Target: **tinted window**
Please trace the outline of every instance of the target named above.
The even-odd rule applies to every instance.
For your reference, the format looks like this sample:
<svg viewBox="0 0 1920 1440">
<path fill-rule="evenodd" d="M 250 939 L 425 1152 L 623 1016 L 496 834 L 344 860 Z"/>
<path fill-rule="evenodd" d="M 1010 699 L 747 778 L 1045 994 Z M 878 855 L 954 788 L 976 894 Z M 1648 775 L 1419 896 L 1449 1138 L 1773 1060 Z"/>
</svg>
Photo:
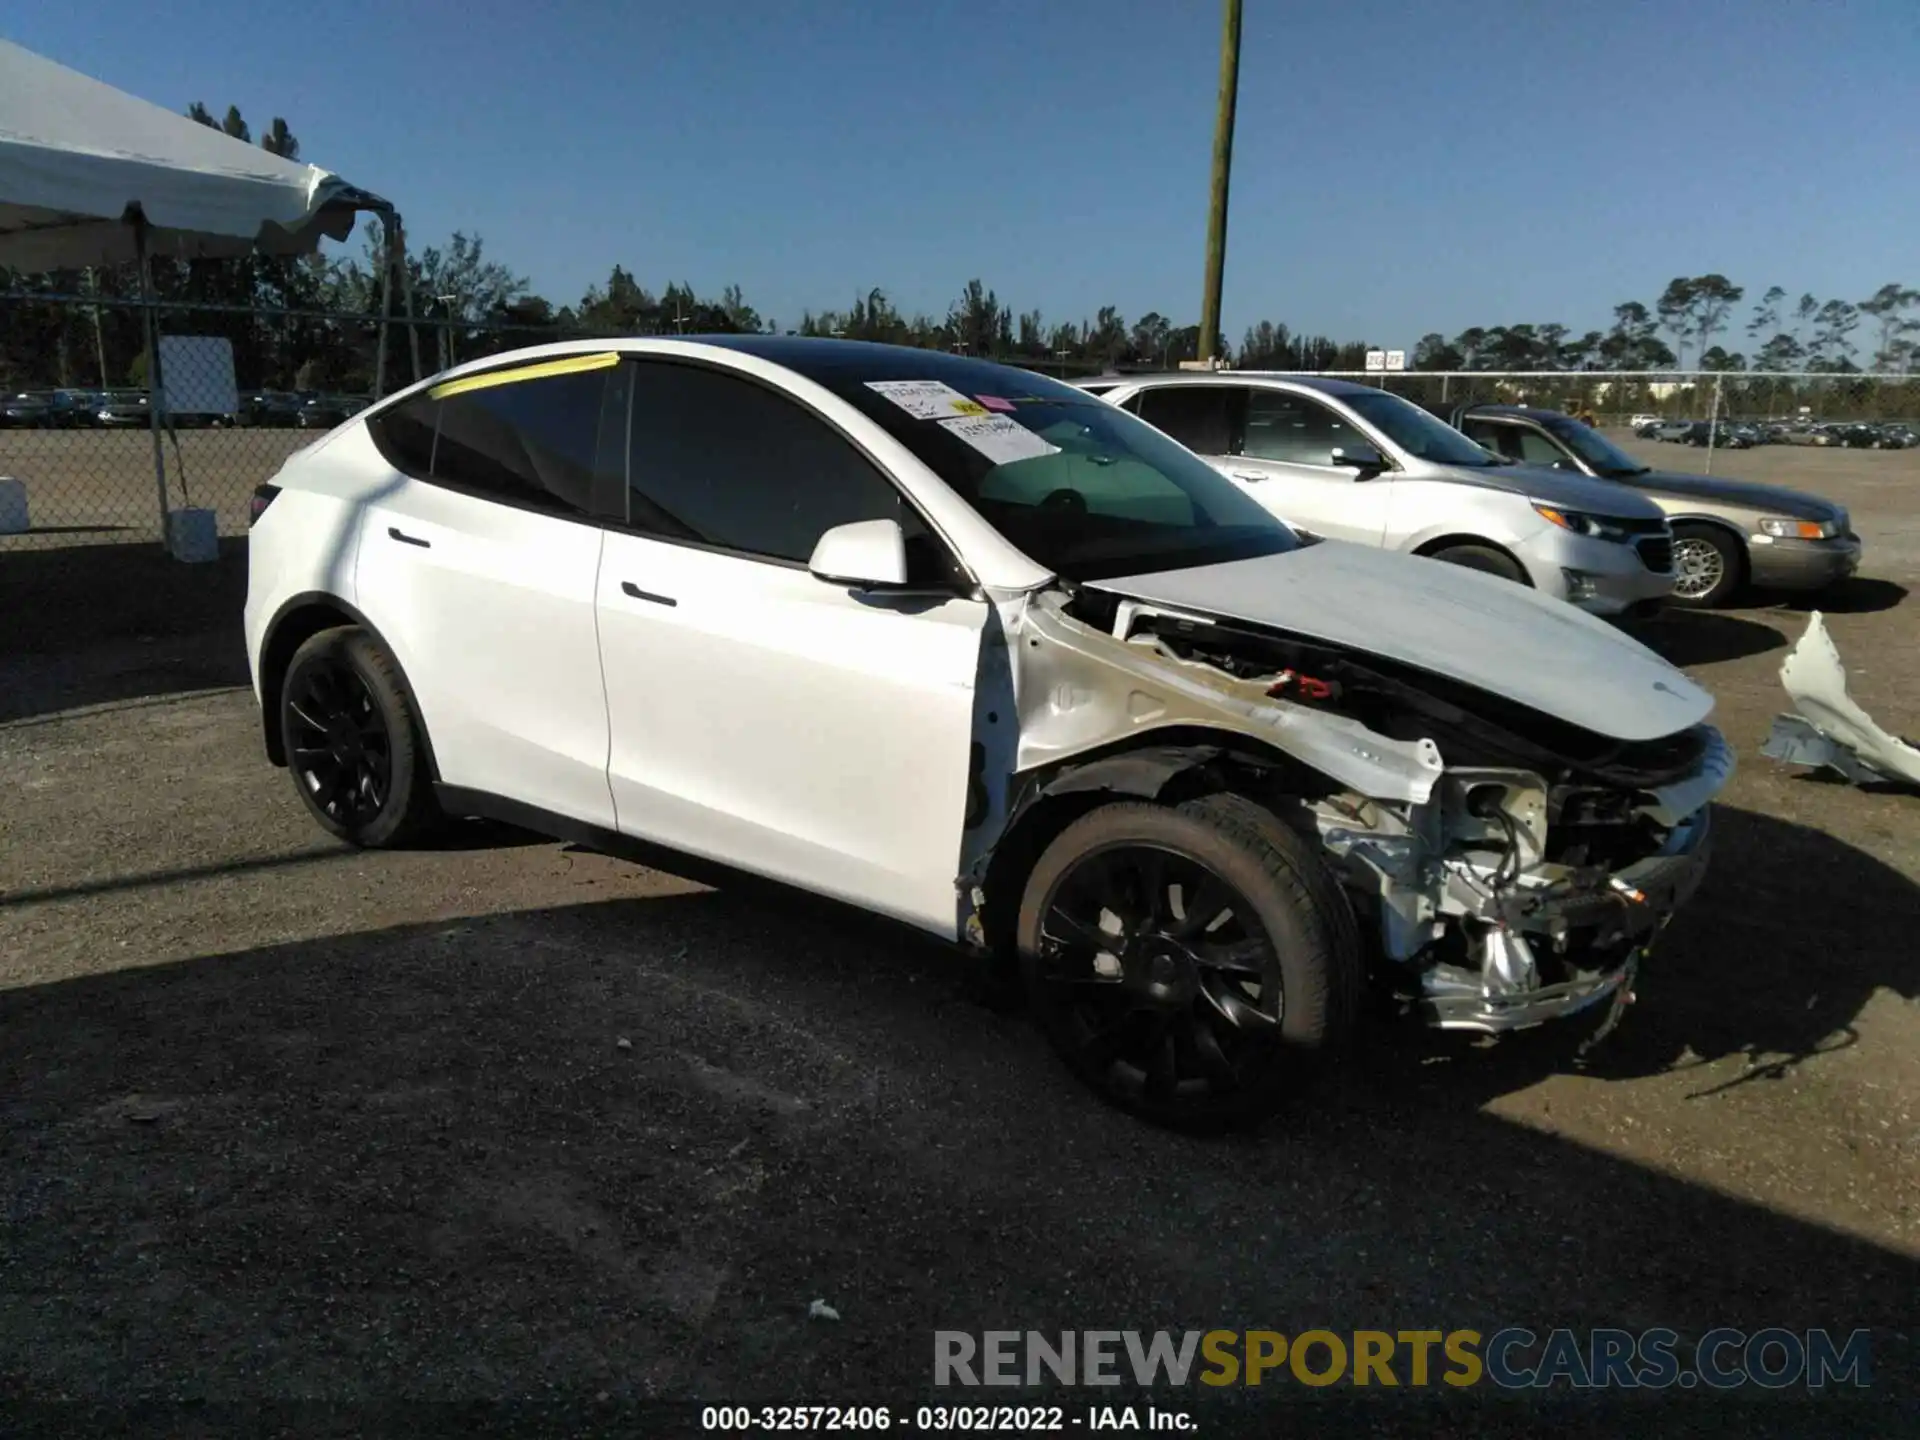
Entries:
<svg viewBox="0 0 1920 1440">
<path fill-rule="evenodd" d="M 433 460 L 433 477 L 498 498 L 535 507 L 582 514 L 591 508 L 602 410 L 610 368 L 504 383 L 453 394 L 440 402 L 439 432 Z"/>
<path fill-rule="evenodd" d="M 1136 414 L 1198 455 L 1223 455 L 1232 453 L 1232 413 L 1237 394 L 1235 387 L 1186 385 L 1156 387 L 1142 392 Z"/>
<path fill-rule="evenodd" d="M 1294 392 L 1254 389 L 1249 394 L 1243 454 L 1250 458 L 1325 466 L 1331 465 L 1333 448 L 1367 442 L 1347 421 L 1323 404 Z"/>
<path fill-rule="evenodd" d="M 1517 427 L 1498 422 L 1468 419 L 1462 425 L 1463 432 L 1476 442 L 1497 453 L 1517 460 L 1521 458 Z"/>
<path fill-rule="evenodd" d="M 369 433 L 389 463 L 402 472 L 521 506 L 563 514 L 585 514 L 592 509 L 595 475 L 602 464 L 618 465 L 618 449 L 602 449 L 601 438 L 613 367 L 570 374 L 504 382 L 433 399 L 429 392 L 369 420 Z"/>
<path fill-rule="evenodd" d="M 439 404 L 423 395 L 390 408 L 367 420 L 367 429 L 376 446 L 390 465 L 405 474 L 424 479 L 431 477 L 434 443 L 436 434 Z"/>
<path fill-rule="evenodd" d="M 842 435 L 799 404 L 749 380 L 698 367 L 653 362 L 634 366 L 628 524 L 656 535 L 753 555 L 806 563 L 823 532 L 841 524 L 884 518 L 896 520 L 906 532 L 910 574 L 916 583 L 943 583 L 959 578 L 948 554 L 889 479 Z"/>
</svg>

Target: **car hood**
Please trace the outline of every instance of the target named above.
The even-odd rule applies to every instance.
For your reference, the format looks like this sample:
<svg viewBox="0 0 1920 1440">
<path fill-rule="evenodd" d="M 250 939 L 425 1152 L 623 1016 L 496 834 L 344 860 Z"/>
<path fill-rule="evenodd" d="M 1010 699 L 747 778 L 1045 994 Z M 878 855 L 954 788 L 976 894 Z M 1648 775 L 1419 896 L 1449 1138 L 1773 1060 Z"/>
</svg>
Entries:
<svg viewBox="0 0 1920 1440">
<path fill-rule="evenodd" d="M 1540 466 L 1519 464 L 1488 467 L 1444 466 L 1432 467 L 1444 474 L 1444 478 L 1522 496 L 1557 508 L 1622 519 L 1657 520 L 1663 517 L 1659 506 L 1631 489 L 1606 481 Z"/>
<path fill-rule="evenodd" d="M 1679 498 L 1695 499 L 1775 513 L 1784 517 L 1817 521 L 1836 518 L 1842 510 L 1840 506 L 1810 494 L 1783 487 L 1732 479 L 1656 470 L 1649 473 L 1622 478 L 1624 483 L 1642 491 Z"/>
<path fill-rule="evenodd" d="M 1099 581 L 1092 587 L 1172 609 L 1250 623 L 1370 654 L 1478 688 L 1592 732 L 1629 743 L 1665 737 L 1703 721 L 1713 711 L 1714 697 L 1659 655 L 1603 620 L 1514 582 L 1432 559 L 1328 540 L 1280 555 Z"/>
</svg>

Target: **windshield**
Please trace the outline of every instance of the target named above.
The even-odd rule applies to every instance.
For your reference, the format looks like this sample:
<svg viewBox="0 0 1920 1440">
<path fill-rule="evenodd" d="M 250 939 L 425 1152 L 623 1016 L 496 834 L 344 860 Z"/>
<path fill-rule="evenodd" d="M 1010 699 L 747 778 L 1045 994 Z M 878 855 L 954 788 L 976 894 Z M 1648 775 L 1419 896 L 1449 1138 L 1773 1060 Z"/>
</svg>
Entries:
<svg viewBox="0 0 1920 1440">
<path fill-rule="evenodd" d="M 1145 422 L 1096 397 L 1040 375 L 985 361 L 877 346 L 849 345 L 842 351 L 782 353 L 779 360 L 833 391 L 896 438 L 1023 553 L 1067 579 L 1082 581 L 1206 565 L 1291 551 L 1302 545 L 1298 535 L 1198 457 Z"/>
<path fill-rule="evenodd" d="M 1584 424 L 1565 416 L 1542 420 L 1546 427 L 1600 475 L 1618 478 L 1646 473 L 1649 468 L 1629 456 L 1598 432 Z"/>
<path fill-rule="evenodd" d="M 1397 446 L 1412 456 L 1437 464 L 1478 468 L 1493 467 L 1502 463 L 1476 442 L 1413 404 L 1386 391 L 1370 390 L 1361 393 L 1342 393 L 1338 399 L 1385 434 Z"/>
</svg>

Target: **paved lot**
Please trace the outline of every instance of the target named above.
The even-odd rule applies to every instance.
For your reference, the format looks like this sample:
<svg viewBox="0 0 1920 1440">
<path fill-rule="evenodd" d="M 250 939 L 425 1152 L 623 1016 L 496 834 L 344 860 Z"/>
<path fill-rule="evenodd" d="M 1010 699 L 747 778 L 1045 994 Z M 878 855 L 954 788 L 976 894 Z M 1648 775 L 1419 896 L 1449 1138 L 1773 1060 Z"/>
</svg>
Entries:
<svg viewBox="0 0 1920 1440">
<path fill-rule="evenodd" d="M 1715 1325 L 1874 1328 L 1875 1396 L 1914 1398 L 1920 1243 L 1920 799 L 1800 780 L 1755 753 L 1780 699 L 1774 669 L 1805 617 L 1789 606 L 1658 622 L 1643 633 L 1713 687 L 1744 766 L 1722 808 L 1716 869 L 1639 987 L 1642 1004 L 1585 1071 L 1549 1038 L 1483 1050 L 1377 1035 L 1345 1082 L 1309 1095 L 1263 1135 L 1213 1143 L 1167 1136 L 1103 1109 L 1066 1077 L 1025 1023 L 980 1007 L 944 951 L 820 903 L 716 890 L 494 829 L 430 853 L 360 855 L 327 843 L 262 756 L 236 628 L 244 556 L 190 572 L 135 546 L 0 554 L 0 776 L 0 1160 L 8 1211 L 0 1242 L 0 1393 L 35 1403 L 554 1400 L 585 1430 L 659 1425 L 621 1408 L 638 1397 L 908 1404 L 930 1393 L 933 1329 L 1672 1327 L 1691 1339 Z M 1879 470 L 1917 457 L 1851 453 L 1846 499 L 1869 543 L 1869 574 L 1828 609 L 1859 698 L 1893 729 L 1920 730 L 1920 627 L 1914 623 L 1920 493 Z M 1891 1433 L 1910 1420 L 1833 1394 L 1818 1402 L 1669 1396 L 1694 1433 Z M 1288 1387 L 1276 1396 L 1379 1429 L 1416 1422 L 1413 1396 Z M 1529 1428 L 1539 1413 L 1477 1395 L 1441 1397 L 1448 1431 Z M 1253 1432 L 1256 1395 L 1203 1396 L 1209 1434 Z M 15 1427 L 73 1434 L 76 1411 L 14 1410 Z M 457 1412 L 406 1412 L 396 1428 L 465 1428 Z M 1569 1401 L 1554 1427 L 1600 1430 L 1593 1406 Z M 1785 451 L 1724 458 L 1752 474 Z M 817 1297 L 842 1318 L 808 1320 Z"/>
</svg>

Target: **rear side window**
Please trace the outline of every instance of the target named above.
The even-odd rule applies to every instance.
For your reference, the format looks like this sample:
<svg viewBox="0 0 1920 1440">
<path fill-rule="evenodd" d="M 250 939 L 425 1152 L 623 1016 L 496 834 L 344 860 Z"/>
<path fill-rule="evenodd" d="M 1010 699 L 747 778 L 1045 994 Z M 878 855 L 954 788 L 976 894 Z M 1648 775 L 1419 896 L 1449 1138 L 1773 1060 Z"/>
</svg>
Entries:
<svg viewBox="0 0 1920 1440">
<path fill-rule="evenodd" d="M 802 405 L 749 380 L 697 366 L 659 362 L 634 364 L 627 524 L 638 531 L 748 555 L 805 564 L 823 532 L 842 524 L 884 518 L 899 522 L 906 536 L 910 570 L 916 583 L 953 583 L 961 575 L 942 545 L 889 479 L 845 437 Z"/>
<path fill-rule="evenodd" d="M 618 450 L 602 446 L 609 410 L 622 399 L 610 382 L 616 366 L 564 374 L 509 380 L 455 392 L 437 400 L 426 394 L 370 420 L 370 433 L 390 463 L 403 472 L 485 498 L 562 515 L 587 515 L 593 507 L 597 479 L 623 459 Z"/>
<path fill-rule="evenodd" d="M 1241 392 L 1236 387 L 1183 385 L 1151 388 L 1141 393 L 1136 414 L 1196 454 L 1221 456 L 1233 453 L 1233 413 Z"/>
</svg>

